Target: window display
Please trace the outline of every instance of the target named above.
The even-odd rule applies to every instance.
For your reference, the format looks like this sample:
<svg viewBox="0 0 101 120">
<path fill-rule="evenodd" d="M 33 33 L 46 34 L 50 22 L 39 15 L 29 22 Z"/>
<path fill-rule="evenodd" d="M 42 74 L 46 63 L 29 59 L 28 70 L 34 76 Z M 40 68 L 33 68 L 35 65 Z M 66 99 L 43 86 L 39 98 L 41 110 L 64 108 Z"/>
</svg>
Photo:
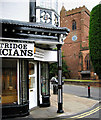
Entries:
<svg viewBox="0 0 101 120">
<path fill-rule="evenodd" d="M 10 60 L 12 59 L 3 59 L 2 62 L 2 104 L 9 104 L 7 103 L 12 104 L 13 102 L 13 104 L 17 103 L 17 60 L 12 60 L 14 59 Z"/>
</svg>

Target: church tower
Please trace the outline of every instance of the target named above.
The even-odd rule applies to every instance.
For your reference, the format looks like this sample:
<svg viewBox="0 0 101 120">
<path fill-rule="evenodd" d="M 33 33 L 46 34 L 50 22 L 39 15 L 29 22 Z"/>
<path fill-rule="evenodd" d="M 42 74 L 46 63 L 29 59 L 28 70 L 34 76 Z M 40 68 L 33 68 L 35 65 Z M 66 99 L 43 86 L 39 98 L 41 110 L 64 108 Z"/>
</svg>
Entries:
<svg viewBox="0 0 101 120">
<path fill-rule="evenodd" d="M 60 14 L 60 26 L 63 27 L 68 27 L 70 30 L 70 32 L 68 36 L 64 41 L 64 45 L 62 46 L 62 50 L 65 57 L 64 58 L 69 68 L 70 72 L 70 77 L 73 79 L 92 79 L 94 78 L 94 74 L 89 57 L 89 42 L 88 38 L 89 34 L 89 28 L 90 12 L 85 6 L 77 8 L 67 11 L 66 10 L 63 5 Z"/>
</svg>

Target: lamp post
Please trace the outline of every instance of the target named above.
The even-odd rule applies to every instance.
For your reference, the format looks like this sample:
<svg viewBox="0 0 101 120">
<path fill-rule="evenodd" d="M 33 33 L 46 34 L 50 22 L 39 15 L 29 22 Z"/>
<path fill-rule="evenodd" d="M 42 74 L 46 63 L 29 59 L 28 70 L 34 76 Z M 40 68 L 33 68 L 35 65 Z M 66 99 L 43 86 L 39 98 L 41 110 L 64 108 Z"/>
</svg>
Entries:
<svg viewBox="0 0 101 120">
<path fill-rule="evenodd" d="M 61 46 L 62 46 L 60 43 L 58 46 L 57 44 L 58 58 L 58 108 L 57 113 L 63 113 L 64 112 L 62 108 L 63 102 L 62 88 L 62 61 L 61 50 Z"/>
</svg>

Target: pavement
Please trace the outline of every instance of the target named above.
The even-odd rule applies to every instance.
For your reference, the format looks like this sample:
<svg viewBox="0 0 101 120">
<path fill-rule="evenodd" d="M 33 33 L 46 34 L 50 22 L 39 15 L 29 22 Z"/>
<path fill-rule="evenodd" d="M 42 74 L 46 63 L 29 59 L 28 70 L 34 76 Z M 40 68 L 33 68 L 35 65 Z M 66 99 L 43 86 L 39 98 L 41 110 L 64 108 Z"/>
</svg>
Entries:
<svg viewBox="0 0 101 120">
<path fill-rule="evenodd" d="M 58 101 L 57 103 L 58 97 L 58 95 L 54 94 L 53 93 L 52 89 L 50 92 L 51 92 L 51 96 L 50 99 L 51 103 L 50 107 L 42 107 L 44 108 L 40 107 L 42 108 L 37 107 L 37 108 L 31 111 L 30 110 L 30 114 L 31 115 L 24 117 L 28 119 L 29 118 L 53 118 L 58 117 L 71 115 L 79 113 L 87 110 L 91 108 L 100 101 L 96 100 L 93 100 L 89 98 L 79 97 L 75 95 L 63 93 L 63 107 L 64 113 L 60 114 L 61 113 L 57 113 L 58 105 Z"/>
</svg>

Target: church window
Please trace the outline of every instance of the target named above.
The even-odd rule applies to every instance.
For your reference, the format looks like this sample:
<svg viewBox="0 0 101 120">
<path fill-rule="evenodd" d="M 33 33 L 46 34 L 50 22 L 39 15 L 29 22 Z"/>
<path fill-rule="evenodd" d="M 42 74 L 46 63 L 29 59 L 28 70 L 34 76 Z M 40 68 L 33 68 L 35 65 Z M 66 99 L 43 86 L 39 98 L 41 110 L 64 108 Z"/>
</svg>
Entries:
<svg viewBox="0 0 101 120">
<path fill-rule="evenodd" d="M 72 30 L 76 30 L 76 21 L 74 19 L 72 22 Z"/>
<path fill-rule="evenodd" d="M 89 55 L 90 54 L 88 54 L 85 59 L 86 69 L 86 70 L 90 70 L 91 68 L 90 60 Z"/>
</svg>

